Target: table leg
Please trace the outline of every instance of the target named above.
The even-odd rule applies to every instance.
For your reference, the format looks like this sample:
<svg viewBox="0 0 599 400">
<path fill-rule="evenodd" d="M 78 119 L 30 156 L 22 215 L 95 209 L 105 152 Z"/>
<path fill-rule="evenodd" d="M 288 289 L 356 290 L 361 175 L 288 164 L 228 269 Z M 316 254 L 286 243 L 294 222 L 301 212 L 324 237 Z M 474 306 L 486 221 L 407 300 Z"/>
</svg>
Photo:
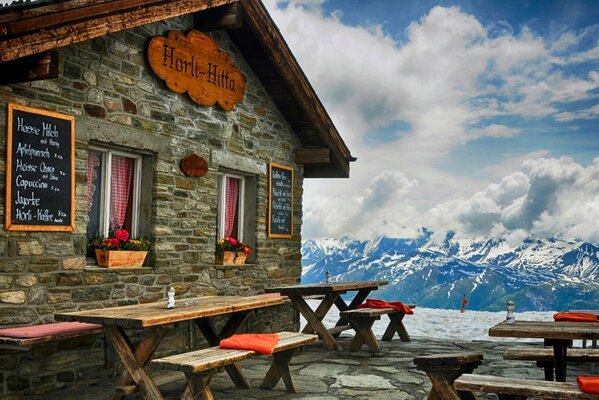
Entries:
<svg viewBox="0 0 599 400">
<path fill-rule="evenodd" d="M 335 302 L 335 304 L 339 311 L 343 311 L 355 309 L 358 305 L 362 304 L 372 290 L 372 289 L 368 288 L 360 289 L 356 294 L 351 301 L 349 305 L 345 302 L 340 295 Z M 348 323 L 345 318 L 341 317 L 334 326 L 344 325 Z"/>
<path fill-rule="evenodd" d="M 249 311 L 244 311 L 231 314 L 223 329 L 217 334 L 213 324 L 208 317 L 194 320 L 196 324 L 206 339 L 210 346 L 218 346 L 221 339 L 228 337 L 235 333 L 245 321 L 249 315 Z M 249 382 L 245 376 L 239 363 L 234 363 L 224 367 L 231 379 L 238 388 L 244 388 L 248 389 L 251 387 Z"/>
<path fill-rule="evenodd" d="M 313 311 L 302 297 L 297 295 L 289 295 L 289 297 L 296 307 L 306 320 L 308 324 L 301 333 L 310 333 L 313 331 L 317 333 L 328 349 L 332 350 L 336 350 L 340 349 L 340 345 L 331 334 L 322 322 L 322 320 L 333 304 L 338 296 L 338 294 L 327 294 L 315 312 Z"/>
<path fill-rule="evenodd" d="M 567 355 L 567 349 L 571 342 L 570 340 L 562 340 L 555 339 L 551 340 L 545 340 L 545 344 L 553 346 L 554 356 L 555 380 L 559 382 L 565 382 L 566 380 L 567 365 L 566 361 Z"/>
<path fill-rule="evenodd" d="M 382 337 L 382 341 L 391 341 L 395 333 L 397 333 L 401 340 L 406 342 L 411 341 L 410 337 L 402 321 L 405 315 L 404 313 L 393 313 L 388 315 L 390 321 L 388 326 Z"/>
<path fill-rule="evenodd" d="M 109 339 L 124 365 L 126 369 L 117 382 L 117 388 L 115 388 L 109 398 L 112 400 L 120 400 L 125 396 L 118 391 L 119 386 L 129 385 L 133 380 L 143 394 L 145 399 L 158 400 L 164 399 L 158 388 L 154 382 L 144 369 L 166 332 L 164 326 L 158 326 L 148 329 L 144 337 L 134 352 L 133 347 L 123 328 L 112 325 L 104 325 L 103 327 L 107 338 Z"/>
</svg>

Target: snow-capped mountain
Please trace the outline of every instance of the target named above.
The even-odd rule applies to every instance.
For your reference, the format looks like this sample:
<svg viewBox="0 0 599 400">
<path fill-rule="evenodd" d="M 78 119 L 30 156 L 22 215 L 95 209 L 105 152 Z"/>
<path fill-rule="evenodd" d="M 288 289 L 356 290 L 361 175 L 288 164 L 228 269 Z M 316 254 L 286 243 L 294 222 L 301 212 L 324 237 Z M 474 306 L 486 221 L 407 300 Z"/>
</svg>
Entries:
<svg viewBox="0 0 599 400">
<path fill-rule="evenodd" d="M 362 280 L 387 280 L 389 284 L 372 293 L 371 297 L 415 303 L 420 306 L 435 308 L 459 308 L 464 294 L 469 302 L 468 309 L 495 311 L 504 310 L 506 301 L 512 299 L 520 311 L 539 311 L 599 308 L 599 248 L 597 244 L 549 239 L 529 238 L 516 245 L 497 239 L 481 239 L 473 240 L 459 239 L 450 234 L 441 245 L 431 240 L 431 233 L 426 231 L 423 235 L 415 239 L 396 239 L 379 237 L 365 242 L 348 238 L 309 240 L 302 243 L 302 283 L 324 282 L 326 271 L 330 272 L 333 280 L 351 281 Z"/>
</svg>

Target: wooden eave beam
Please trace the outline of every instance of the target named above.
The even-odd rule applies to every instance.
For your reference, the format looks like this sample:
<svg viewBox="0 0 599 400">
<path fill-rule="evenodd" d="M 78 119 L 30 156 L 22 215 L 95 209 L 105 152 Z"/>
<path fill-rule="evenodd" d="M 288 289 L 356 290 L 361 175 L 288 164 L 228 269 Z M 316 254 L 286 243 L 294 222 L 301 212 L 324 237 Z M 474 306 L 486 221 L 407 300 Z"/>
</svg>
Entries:
<svg viewBox="0 0 599 400">
<path fill-rule="evenodd" d="M 262 3 L 252 0 L 239 0 L 244 10 L 244 21 L 258 39 L 267 55 L 280 76 L 284 77 L 285 82 L 291 94 L 297 101 L 320 134 L 325 146 L 331 149 L 331 160 L 338 170 L 338 177 L 349 177 L 349 162 L 353 160 L 349 150 L 346 146 L 326 111 L 277 28 Z"/>
<path fill-rule="evenodd" d="M 213 7 L 234 3 L 239 0 L 171 0 L 133 9 L 129 8 L 125 11 L 117 11 L 112 14 L 77 22 L 73 22 L 69 25 L 43 29 L 12 38 L 6 38 L 0 39 L 0 62 L 4 62 L 50 50 L 143 25 L 200 11 Z M 124 5 L 129 4 L 128 0 L 117 0 Z"/>
<path fill-rule="evenodd" d="M 305 148 L 303 149 L 298 149 L 295 153 L 295 162 L 299 164 L 330 163 L 330 150 L 327 148 Z"/>
<path fill-rule="evenodd" d="M 219 30 L 239 29 L 243 27 L 243 11 L 241 6 L 238 2 L 226 5 L 209 9 L 200 13 L 194 14 L 194 28 L 203 32 L 207 32 Z"/>
<path fill-rule="evenodd" d="M 0 84 L 4 85 L 46 79 L 50 79 L 58 77 L 59 69 L 59 57 L 57 52 L 51 51 L 42 53 L 0 64 Z"/>
</svg>

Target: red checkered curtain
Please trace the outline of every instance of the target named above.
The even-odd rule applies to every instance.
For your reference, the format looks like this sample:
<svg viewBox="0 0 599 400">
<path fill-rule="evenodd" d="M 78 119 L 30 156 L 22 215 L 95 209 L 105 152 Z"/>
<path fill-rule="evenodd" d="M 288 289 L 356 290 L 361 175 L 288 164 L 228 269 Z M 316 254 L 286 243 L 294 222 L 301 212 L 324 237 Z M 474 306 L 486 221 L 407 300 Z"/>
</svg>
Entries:
<svg viewBox="0 0 599 400">
<path fill-rule="evenodd" d="M 110 228 L 122 227 L 125 220 L 131 190 L 134 165 L 134 159 L 126 157 L 113 155 L 111 166 L 111 183 L 110 206 Z"/>
<path fill-rule="evenodd" d="M 231 236 L 235 222 L 237 212 L 237 208 L 239 188 L 239 179 L 227 177 L 226 180 L 226 187 L 225 210 L 225 236 L 227 237 Z"/>
<path fill-rule="evenodd" d="M 88 155 L 87 172 L 87 214 L 89 215 L 91 209 L 93 205 L 93 199 L 95 192 L 97 188 L 94 182 L 96 181 L 98 175 L 100 163 L 100 153 L 95 151 L 89 151 Z"/>
</svg>

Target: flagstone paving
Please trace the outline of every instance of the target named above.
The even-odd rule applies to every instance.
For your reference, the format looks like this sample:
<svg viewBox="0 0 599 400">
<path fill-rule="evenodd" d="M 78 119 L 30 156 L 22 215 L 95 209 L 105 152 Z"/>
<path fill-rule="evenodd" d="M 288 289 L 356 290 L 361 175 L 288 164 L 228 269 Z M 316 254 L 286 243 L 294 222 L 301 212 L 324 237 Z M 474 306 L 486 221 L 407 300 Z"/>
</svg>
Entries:
<svg viewBox="0 0 599 400">
<path fill-rule="evenodd" d="M 291 368 L 297 394 L 288 394 L 282 382 L 273 390 L 260 390 L 259 385 L 269 365 L 267 358 L 248 360 L 241 363 L 253 389 L 236 389 L 224 371 L 216 374 L 210 386 L 216 400 L 266 399 L 279 400 L 293 399 L 310 400 L 381 400 L 385 399 L 408 400 L 426 400 L 430 387 L 430 382 L 424 373 L 414 368 L 413 359 L 416 355 L 466 351 L 482 351 L 486 360 L 475 372 L 543 380 L 543 371 L 532 362 L 503 361 L 502 357 L 503 351 L 514 343 L 503 343 L 484 341 L 472 341 L 438 340 L 414 337 L 411 342 L 392 341 L 383 343 L 383 354 L 373 355 L 366 351 L 351 353 L 347 351 L 329 351 L 318 345 L 308 346 L 293 358 Z M 66 389 L 42 397 L 46 400 L 107 399 L 115 377 L 110 381 L 104 381 L 83 387 Z M 170 373 L 161 376 L 158 380 L 166 383 L 160 386 L 166 400 L 178 399 L 182 392 L 185 382 L 182 374 Z M 592 364 L 581 364 L 568 367 L 568 380 L 574 381 L 576 375 L 591 373 Z M 349 338 L 341 336 L 340 342 L 345 349 L 349 347 Z M 141 399 L 139 394 L 127 398 Z"/>
</svg>

